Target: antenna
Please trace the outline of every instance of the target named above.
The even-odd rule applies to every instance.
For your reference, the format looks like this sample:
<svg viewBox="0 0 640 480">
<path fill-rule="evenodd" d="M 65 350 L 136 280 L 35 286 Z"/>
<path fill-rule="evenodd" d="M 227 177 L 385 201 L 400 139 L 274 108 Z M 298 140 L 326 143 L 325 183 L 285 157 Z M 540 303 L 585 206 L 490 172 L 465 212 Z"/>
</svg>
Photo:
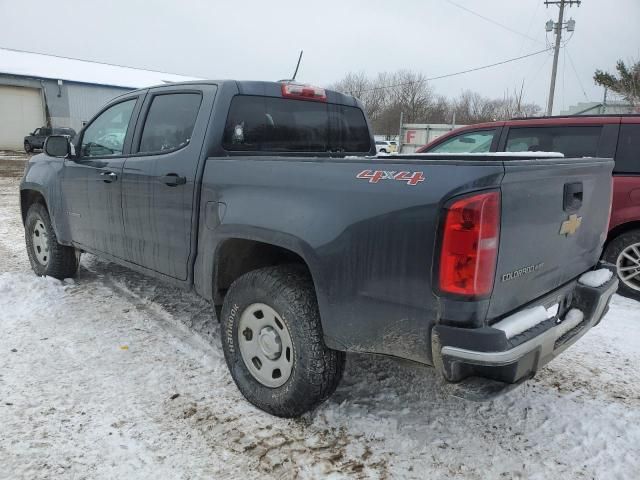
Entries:
<svg viewBox="0 0 640 480">
<path fill-rule="evenodd" d="M 298 72 L 302 57 L 303 54 L 303 50 L 301 50 L 299 56 L 295 70 L 291 80 L 294 81 L 296 78 Z"/>
</svg>

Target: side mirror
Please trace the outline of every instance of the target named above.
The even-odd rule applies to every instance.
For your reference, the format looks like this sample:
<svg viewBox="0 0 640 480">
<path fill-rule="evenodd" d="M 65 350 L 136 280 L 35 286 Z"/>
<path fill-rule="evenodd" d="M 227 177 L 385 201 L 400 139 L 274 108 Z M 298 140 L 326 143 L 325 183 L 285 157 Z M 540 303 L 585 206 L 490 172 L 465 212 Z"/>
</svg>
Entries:
<svg viewBox="0 0 640 480">
<path fill-rule="evenodd" d="M 60 135 L 53 135 L 46 138 L 44 146 L 44 151 L 48 156 L 55 157 L 64 158 L 68 156 L 70 152 L 70 143 L 68 137 Z"/>
</svg>

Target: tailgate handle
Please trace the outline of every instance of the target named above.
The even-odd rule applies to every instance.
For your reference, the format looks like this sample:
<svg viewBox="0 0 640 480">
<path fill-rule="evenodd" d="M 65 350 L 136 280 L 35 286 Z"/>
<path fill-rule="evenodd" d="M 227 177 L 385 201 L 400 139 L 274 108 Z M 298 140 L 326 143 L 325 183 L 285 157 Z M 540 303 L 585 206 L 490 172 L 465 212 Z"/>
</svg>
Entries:
<svg viewBox="0 0 640 480">
<path fill-rule="evenodd" d="M 563 209 L 568 212 L 577 210 L 581 207 L 583 199 L 583 186 L 582 182 L 575 182 L 573 183 L 566 183 L 564 186 L 564 194 Z"/>
</svg>

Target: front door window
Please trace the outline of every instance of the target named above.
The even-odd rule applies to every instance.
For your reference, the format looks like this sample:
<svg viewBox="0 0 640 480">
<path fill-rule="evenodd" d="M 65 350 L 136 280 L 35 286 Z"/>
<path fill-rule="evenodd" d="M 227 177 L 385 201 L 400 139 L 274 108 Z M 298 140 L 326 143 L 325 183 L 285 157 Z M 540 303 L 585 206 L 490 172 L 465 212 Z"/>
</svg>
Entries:
<svg viewBox="0 0 640 480">
<path fill-rule="evenodd" d="M 124 147 L 125 138 L 127 134 L 129 123 L 137 99 L 131 99 L 112 106 L 106 110 L 91 123 L 86 129 L 83 135 L 82 141 L 81 152 L 81 157 L 101 157 L 122 155 Z"/>
</svg>

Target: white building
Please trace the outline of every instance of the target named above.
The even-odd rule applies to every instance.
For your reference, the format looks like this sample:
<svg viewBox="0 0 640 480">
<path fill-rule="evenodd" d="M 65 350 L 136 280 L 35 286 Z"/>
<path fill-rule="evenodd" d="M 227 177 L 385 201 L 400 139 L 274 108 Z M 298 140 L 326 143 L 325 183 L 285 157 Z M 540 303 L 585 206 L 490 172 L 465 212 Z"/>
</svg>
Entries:
<svg viewBox="0 0 640 480">
<path fill-rule="evenodd" d="M 601 102 L 581 102 L 575 105 L 571 106 L 566 110 L 560 112 L 560 115 L 588 115 L 611 114 L 619 115 L 620 114 L 631 114 L 640 113 L 640 109 L 623 101 L 612 100 L 605 103 Z"/>
<path fill-rule="evenodd" d="M 438 137 L 455 129 L 467 125 L 437 124 L 403 124 L 402 127 L 400 142 L 402 153 L 413 153 L 420 147 L 425 145 Z"/>
<path fill-rule="evenodd" d="M 22 149 L 24 136 L 41 126 L 70 127 L 78 131 L 109 100 L 129 90 L 167 83 L 194 80 L 198 78 L 154 71 L 131 68 L 0 48 L 0 149 Z"/>
</svg>

